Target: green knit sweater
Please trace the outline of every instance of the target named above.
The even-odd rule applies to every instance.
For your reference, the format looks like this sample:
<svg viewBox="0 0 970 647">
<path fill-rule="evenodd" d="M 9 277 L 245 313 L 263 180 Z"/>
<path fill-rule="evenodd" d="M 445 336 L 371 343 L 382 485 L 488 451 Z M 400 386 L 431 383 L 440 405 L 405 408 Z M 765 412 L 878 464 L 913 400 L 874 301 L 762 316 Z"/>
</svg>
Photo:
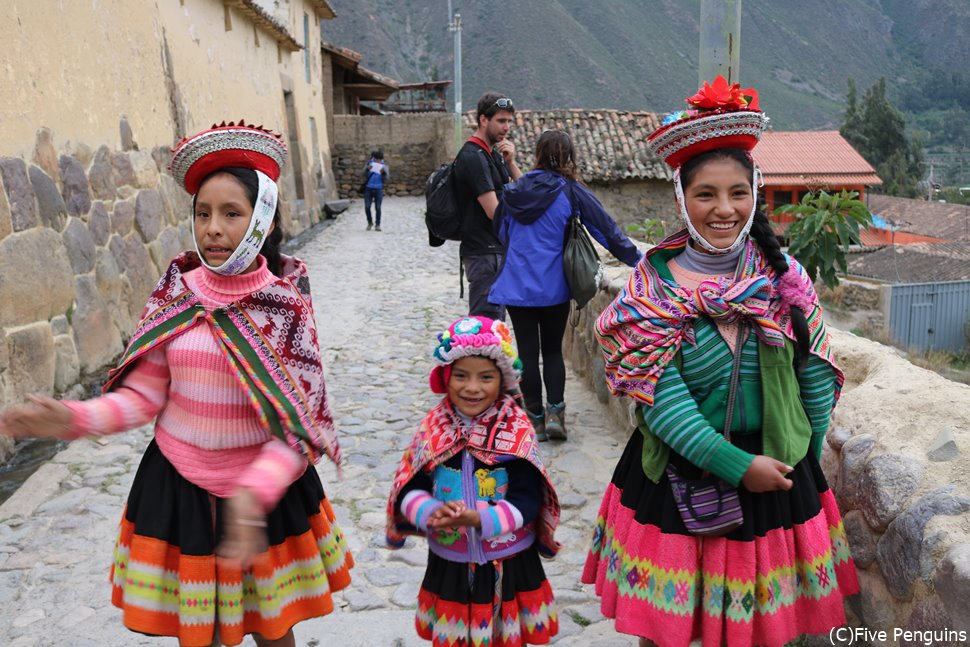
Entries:
<svg viewBox="0 0 970 647">
<path fill-rule="evenodd" d="M 661 477 L 672 449 L 692 463 L 737 486 L 755 456 L 726 441 L 722 433 L 733 358 L 730 348 L 711 320 L 701 317 L 694 326 L 697 345 L 684 344 L 673 363 L 666 368 L 657 385 L 653 407 L 638 406 L 637 416 L 639 428 L 644 437 L 642 463 L 645 475 L 656 483 Z M 798 375 L 793 368 L 794 347 L 788 340 L 783 348 L 766 345 L 752 333 L 741 348 L 740 377 L 731 432 L 735 436 L 763 431 L 763 453 L 792 466 L 804 458 L 810 447 L 818 457 L 834 403 L 835 371 L 825 360 L 811 355 Z"/>
</svg>

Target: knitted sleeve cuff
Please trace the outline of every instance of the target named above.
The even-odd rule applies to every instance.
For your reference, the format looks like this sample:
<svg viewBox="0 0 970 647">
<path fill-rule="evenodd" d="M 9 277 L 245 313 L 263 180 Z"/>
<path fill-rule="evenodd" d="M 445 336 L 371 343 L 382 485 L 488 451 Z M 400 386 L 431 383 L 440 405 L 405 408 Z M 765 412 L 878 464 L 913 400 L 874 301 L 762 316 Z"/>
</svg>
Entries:
<svg viewBox="0 0 970 647">
<path fill-rule="evenodd" d="M 266 513 L 273 510 L 285 493 L 288 487 L 301 476 L 307 467 L 307 459 L 278 439 L 274 439 L 264 444 L 258 456 L 241 475 L 236 485 L 250 489 L 255 495 Z"/>
<path fill-rule="evenodd" d="M 62 404 L 66 406 L 72 413 L 72 419 L 62 438 L 68 440 L 73 440 L 84 437 L 89 434 L 90 422 L 90 417 L 84 402 L 76 401 L 62 401 Z"/>
<path fill-rule="evenodd" d="M 715 451 L 706 469 L 735 486 L 739 486 L 746 471 L 755 458 L 753 454 L 748 453 L 725 441 Z"/>
<path fill-rule="evenodd" d="M 524 524 L 522 515 L 516 506 L 506 501 L 502 501 L 479 510 L 481 525 L 481 535 L 483 539 L 489 539 L 521 528 Z"/>
<path fill-rule="evenodd" d="M 427 522 L 431 515 L 444 504 L 435 498 L 427 491 L 415 489 L 407 493 L 401 502 L 401 510 L 404 515 L 414 526 L 423 531 L 428 531 Z"/>
</svg>

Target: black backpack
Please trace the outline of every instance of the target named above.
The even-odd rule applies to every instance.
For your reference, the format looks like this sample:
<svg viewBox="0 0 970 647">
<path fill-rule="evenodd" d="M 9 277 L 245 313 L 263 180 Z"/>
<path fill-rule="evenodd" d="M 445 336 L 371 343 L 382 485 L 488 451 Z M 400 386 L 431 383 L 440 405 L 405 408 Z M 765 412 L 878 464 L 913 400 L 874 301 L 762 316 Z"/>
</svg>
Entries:
<svg viewBox="0 0 970 647">
<path fill-rule="evenodd" d="M 425 192 L 426 204 L 425 220 L 429 235 L 429 244 L 435 247 L 443 245 L 446 240 L 461 241 L 462 219 L 462 213 L 459 208 L 456 194 L 454 162 L 443 164 L 433 171 L 427 179 Z"/>
</svg>

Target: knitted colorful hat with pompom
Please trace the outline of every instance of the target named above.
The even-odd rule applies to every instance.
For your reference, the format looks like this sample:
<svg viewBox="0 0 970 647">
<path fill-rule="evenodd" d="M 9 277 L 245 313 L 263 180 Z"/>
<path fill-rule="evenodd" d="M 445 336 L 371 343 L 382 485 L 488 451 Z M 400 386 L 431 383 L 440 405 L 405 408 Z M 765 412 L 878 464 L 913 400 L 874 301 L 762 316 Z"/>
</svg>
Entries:
<svg viewBox="0 0 970 647">
<path fill-rule="evenodd" d="M 431 390 L 436 393 L 446 393 L 450 367 L 455 361 L 464 357 L 479 356 L 494 360 L 503 376 L 503 387 L 508 391 L 516 388 L 521 374 L 522 364 L 512 344 L 511 332 L 504 322 L 481 316 L 467 316 L 456 321 L 446 330 L 438 335 L 438 344 L 433 353 L 434 366 L 429 379 Z"/>
</svg>

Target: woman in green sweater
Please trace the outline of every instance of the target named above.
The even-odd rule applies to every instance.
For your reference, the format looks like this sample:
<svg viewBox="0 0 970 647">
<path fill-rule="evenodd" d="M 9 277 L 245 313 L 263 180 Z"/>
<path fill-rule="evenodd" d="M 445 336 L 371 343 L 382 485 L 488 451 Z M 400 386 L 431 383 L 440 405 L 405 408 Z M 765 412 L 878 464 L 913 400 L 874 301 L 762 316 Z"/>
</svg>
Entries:
<svg viewBox="0 0 970 647">
<path fill-rule="evenodd" d="M 802 634 L 820 634 L 844 623 L 843 597 L 859 590 L 839 511 L 818 462 L 825 433 L 843 378 L 833 361 L 817 298 L 804 268 L 782 252 L 756 197 L 760 175 L 750 155 L 768 121 L 757 106 L 757 94 L 719 78 L 687 100 L 692 109 L 669 116 L 647 142 L 674 170 L 675 192 L 686 229 L 667 238 L 642 258 L 628 284 L 598 319 L 596 333 L 605 354 L 607 382 L 613 391 L 637 400 L 638 423 L 604 495 L 582 581 L 595 584 L 605 616 L 616 618 L 616 630 L 641 637 L 641 645 L 684 646 L 699 638 L 705 647 L 761 645 L 781 646 Z M 696 492 L 691 506 L 687 505 L 695 479 L 720 482 L 722 501 Z M 726 511 L 732 502 L 740 509 L 733 515 L 705 514 L 704 503 Z"/>
</svg>

